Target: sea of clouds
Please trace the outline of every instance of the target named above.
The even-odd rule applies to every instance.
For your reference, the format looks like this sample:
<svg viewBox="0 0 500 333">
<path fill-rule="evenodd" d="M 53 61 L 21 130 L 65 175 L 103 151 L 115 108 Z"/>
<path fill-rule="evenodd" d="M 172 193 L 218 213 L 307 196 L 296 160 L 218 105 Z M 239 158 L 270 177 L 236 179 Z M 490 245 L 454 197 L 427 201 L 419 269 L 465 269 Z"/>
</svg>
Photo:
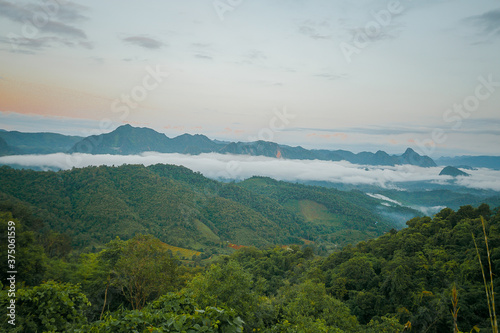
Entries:
<svg viewBox="0 0 500 333">
<path fill-rule="evenodd" d="M 146 166 L 159 163 L 180 165 L 201 173 L 207 177 L 215 179 L 229 179 L 240 180 L 249 178 L 253 176 L 265 176 L 284 181 L 322 181 L 360 185 L 372 185 L 387 188 L 395 188 L 400 183 L 416 181 L 444 184 L 449 182 L 454 178 L 447 176 L 438 176 L 443 167 L 424 168 L 410 165 L 386 166 L 380 166 L 358 165 L 343 161 L 339 162 L 314 160 L 297 160 L 281 159 L 258 156 L 237 155 L 210 153 L 197 155 L 173 154 L 146 152 L 138 155 L 113 155 L 69 154 L 61 153 L 42 155 L 16 155 L 0 157 L 0 164 L 17 165 L 23 167 L 40 167 L 44 169 L 70 169 L 74 167 L 99 166 L 99 165 L 116 166 L 124 164 L 141 164 Z M 454 180 L 455 184 L 471 188 L 500 191 L 500 170 L 494 170 L 483 168 L 479 168 L 475 170 L 464 170 L 471 175 L 467 177 L 458 177 Z"/>
</svg>

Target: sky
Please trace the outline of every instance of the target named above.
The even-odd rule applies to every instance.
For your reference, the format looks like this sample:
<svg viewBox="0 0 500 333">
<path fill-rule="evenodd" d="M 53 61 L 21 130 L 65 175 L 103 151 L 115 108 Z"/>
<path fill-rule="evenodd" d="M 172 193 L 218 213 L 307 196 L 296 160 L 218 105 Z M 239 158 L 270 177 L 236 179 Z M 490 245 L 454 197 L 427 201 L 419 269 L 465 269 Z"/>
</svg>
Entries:
<svg viewBox="0 0 500 333">
<path fill-rule="evenodd" d="M 171 137 L 185 133 L 204 134 L 213 139 L 236 141 L 264 140 L 308 148 L 347 149 L 355 152 L 384 150 L 399 155 L 408 147 L 431 157 L 463 155 L 500 155 L 500 3 L 495 0 L 462 1 L 458 0 L 343 1 L 337 0 L 266 0 L 117 1 L 70 1 L 62 0 L 28 1 L 0 0 L 0 129 L 30 132 L 53 132 L 83 136 L 108 132 L 123 124 L 152 128 Z"/>
</svg>

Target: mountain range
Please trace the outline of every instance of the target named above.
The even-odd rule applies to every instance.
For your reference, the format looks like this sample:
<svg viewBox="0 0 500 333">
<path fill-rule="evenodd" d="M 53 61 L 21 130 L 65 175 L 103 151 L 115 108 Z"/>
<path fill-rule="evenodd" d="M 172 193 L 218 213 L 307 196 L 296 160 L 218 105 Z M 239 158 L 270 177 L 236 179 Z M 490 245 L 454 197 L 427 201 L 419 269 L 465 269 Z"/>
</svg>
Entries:
<svg viewBox="0 0 500 333">
<path fill-rule="evenodd" d="M 43 132 L 37 133 L 28 133 L 16 131 L 0 131 L 0 156 L 20 154 L 47 154 L 61 152 L 67 152 L 76 143 L 84 139 L 84 137 L 76 136 L 71 136 L 54 133 Z"/>
<path fill-rule="evenodd" d="M 0 142 L 0 155 L 29 154 L 44 154 L 60 152 L 69 153 L 109 154 L 122 155 L 138 154 L 147 151 L 154 151 L 162 153 L 177 153 L 194 155 L 204 153 L 236 154 L 306 160 L 347 161 L 355 164 L 395 166 L 393 165 L 409 164 L 424 167 L 436 166 L 435 162 L 429 157 L 420 155 L 410 148 L 400 155 L 390 155 L 384 151 L 355 153 L 345 150 L 307 149 L 299 146 L 295 147 L 266 141 L 244 142 L 223 142 L 210 139 L 203 135 L 185 134 L 172 138 L 148 128 L 134 127 L 128 124 L 119 127 L 112 132 L 88 137 L 68 136 L 52 133 L 23 133 L 15 131 L 0 131 L 0 138 L 6 142 Z"/>
<path fill-rule="evenodd" d="M 445 157 L 441 157 L 436 160 L 437 165 L 447 165 L 462 168 L 478 168 L 480 167 L 493 169 L 500 170 L 500 156 L 486 156 L 467 156 Z"/>
</svg>

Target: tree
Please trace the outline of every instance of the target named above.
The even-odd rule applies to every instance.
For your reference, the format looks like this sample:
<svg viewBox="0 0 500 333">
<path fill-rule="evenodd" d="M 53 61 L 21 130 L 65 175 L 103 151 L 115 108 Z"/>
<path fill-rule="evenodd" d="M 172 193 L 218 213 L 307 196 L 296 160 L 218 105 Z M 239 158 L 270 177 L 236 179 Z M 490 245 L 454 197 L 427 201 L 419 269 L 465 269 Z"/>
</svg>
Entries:
<svg viewBox="0 0 500 333">
<path fill-rule="evenodd" d="M 333 332 L 341 330 L 340 332 L 360 332 L 360 326 L 355 316 L 351 315 L 349 308 L 340 301 L 327 294 L 324 285 L 308 280 L 302 284 L 291 286 L 285 286 L 282 290 L 278 298 L 280 303 L 280 308 L 279 312 L 282 313 L 282 317 L 281 322 L 286 321 L 295 325 L 307 327 L 307 325 L 318 325 L 318 318 Z M 307 329 L 306 332 L 314 332 Z"/>
<path fill-rule="evenodd" d="M 231 308 L 241 315 L 246 323 L 246 327 L 254 327 L 258 326 L 258 319 L 255 315 L 258 309 L 258 296 L 257 287 L 253 280 L 252 275 L 243 269 L 239 263 L 233 260 L 229 260 L 226 264 L 218 264 L 211 266 L 209 270 L 202 274 L 197 275 L 193 280 L 189 282 L 187 288 L 192 291 L 195 299 L 202 307 L 211 306 L 219 306 Z"/>
<path fill-rule="evenodd" d="M 46 256 L 43 247 L 36 242 L 36 236 L 34 232 L 26 230 L 23 222 L 13 218 L 11 212 L 0 212 L 0 281 L 6 281 L 7 275 L 6 271 L 14 270 L 7 267 L 7 260 L 8 254 L 15 258 L 15 270 L 19 272 L 16 277 L 16 282 L 23 282 L 29 286 L 37 285 L 42 281 L 47 268 Z M 13 236 L 12 240 L 15 240 L 15 248 L 9 248 L 11 253 L 8 252 L 8 235 Z M 9 221 L 15 222 L 10 226 Z"/>
<path fill-rule="evenodd" d="M 130 303 L 133 309 L 139 309 L 143 308 L 147 301 L 150 301 L 169 291 L 173 291 L 179 286 L 178 269 L 178 264 L 169 254 L 161 241 L 149 235 L 139 235 L 125 242 L 120 256 L 112 270 L 111 280 L 112 284 L 119 287 L 125 297 Z"/>
<path fill-rule="evenodd" d="M 371 320 L 367 325 L 366 333 L 398 333 L 403 331 L 404 327 L 396 318 L 383 316 L 378 320 Z"/>
<path fill-rule="evenodd" d="M 39 286 L 26 289 L 19 289 L 16 294 L 16 331 L 21 332 L 69 331 L 86 323 L 85 311 L 90 304 L 84 294 L 80 292 L 80 287 L 69 283 L 61 283 L 49 281 Z M 10 299 L 7 294 L 7 291 L 0 291 L 0 302 L 2 309 L 5 309 Z M 13 328 L 13 326 L 2 320 L 0 327 L 7 331 Z"/>
</svg>

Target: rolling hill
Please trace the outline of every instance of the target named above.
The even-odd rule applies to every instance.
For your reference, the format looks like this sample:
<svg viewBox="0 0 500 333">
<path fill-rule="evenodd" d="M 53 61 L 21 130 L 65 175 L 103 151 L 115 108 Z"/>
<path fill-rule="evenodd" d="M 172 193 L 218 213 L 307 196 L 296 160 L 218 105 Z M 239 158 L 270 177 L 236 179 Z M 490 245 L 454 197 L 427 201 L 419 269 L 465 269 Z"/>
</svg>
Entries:
<svg viewBox="0 0 500 333">
<path fill-rule="evenodd" d="M 207 248 L 216 248 L 227 242 L 240 245 L 264 246 L 268 245 L 302 243 L 301 238 L 322 243 L 328 248 L 378 236 L 397 225 L 375 210 L 380 202 L 357 191 L 349 192 L 277 181 L 256 177 L 237 184 L 226 184 L 211 180 L 184 167 L 157 164 L 147 167 L 136 165 L 125 165 L 118 167 L 90 167 L 56 172 L 50 171 L 16 170 L 5 166 L 0 168 L 0 205 L 19 204 L 26 208 L 48 228 L 71 235 L 75 246 L 84 247 L 106 243 L 117 236 L 126 240 L 137 234 L 152 234 L 167 244 L 200 251 Z"/>
</svg>

